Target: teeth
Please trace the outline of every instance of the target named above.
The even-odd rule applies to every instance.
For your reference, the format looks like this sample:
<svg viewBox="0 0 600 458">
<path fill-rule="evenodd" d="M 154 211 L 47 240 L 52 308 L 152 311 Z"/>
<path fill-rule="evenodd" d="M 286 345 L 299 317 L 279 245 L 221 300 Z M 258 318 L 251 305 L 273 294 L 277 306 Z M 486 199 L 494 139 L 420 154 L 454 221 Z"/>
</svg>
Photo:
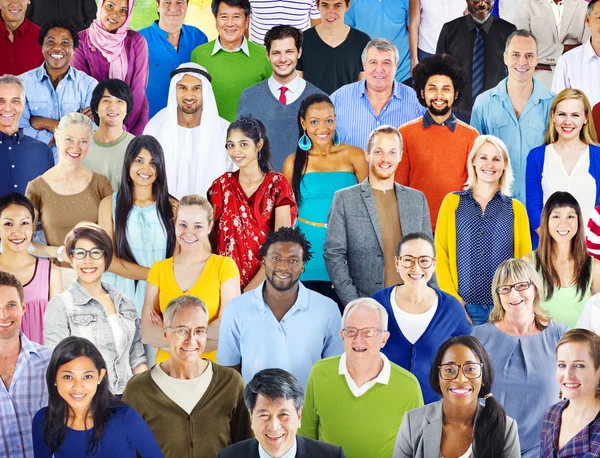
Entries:
<svg viewBox="0 0 600 458">
<path fill-rule="evenodd" d="M 367 349 L 363 347 L 353 347 L 353 350 L 357 352 L 365 352 Z"/>
<path fill-rule="evenodd" d="M 450 391 L 457 394 L 461 395 L 469 393 L 472 390 L 464 389 L 451 389 Z"/>
<path fill-rule="evenodd" d="M 563 236 L 568 234 L 570 232 L 569 230 L 565 231 L 556 230 L 558 231 L 556 232 L 560 235 L 564 235 Z"/>
<path fill-rule="evenodd" d="M 92 273 L 96 271 L 98 269 L 96 268 L 81 268 L 82 271 L 86 273 Z"/>
<path fill-rule="evenodd" d="M 13 322 L 0 322 L 0 327 L 7 327 L 11 326 Z"/>
<path fill-rule="evenodd" d="M 3 114 L 0 116 L 7 118 L 11 118 L 15 116 L 14 114 Z"/>
<path fill-rule="evenodd" d="M 58 60 L 59 59 L 65 58 L 64 57 L 64 55 L 60 55 L 52 54 L 51 57 Z"/>
</svg>

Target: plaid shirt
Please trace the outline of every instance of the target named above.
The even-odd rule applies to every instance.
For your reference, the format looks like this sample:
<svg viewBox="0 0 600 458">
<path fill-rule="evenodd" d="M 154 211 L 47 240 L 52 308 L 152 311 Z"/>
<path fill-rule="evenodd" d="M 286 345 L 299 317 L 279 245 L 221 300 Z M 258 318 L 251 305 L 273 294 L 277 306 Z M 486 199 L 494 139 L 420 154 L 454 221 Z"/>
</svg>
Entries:
<svg viewBox="0 0 600 458">
<path fill-rule="evenodd" d="M 21 458 L 33 458 L 32 429 L 32 421 L 35 413 L 47 404 L 48 396 L 45 375 L 51 354 L 50 350 L 36 343 L 29 341 L 25 335 L 20 333 L 21 347 L 9 390 L 0 380 L 0 457 Z"/>
<path fill-rule="evenodd" d="M 569 400 L 564 400 L 548 408 L 545 414 L 542 426 L 542 441 L 540 458 L 564 458 L 568 457 L 589 458 L 600 456 L 600 412 L 590 424 L 580 431 L 559 450 L 557 450 L 561 424 L 562 413 L 568 404 Z"/>
</svg>

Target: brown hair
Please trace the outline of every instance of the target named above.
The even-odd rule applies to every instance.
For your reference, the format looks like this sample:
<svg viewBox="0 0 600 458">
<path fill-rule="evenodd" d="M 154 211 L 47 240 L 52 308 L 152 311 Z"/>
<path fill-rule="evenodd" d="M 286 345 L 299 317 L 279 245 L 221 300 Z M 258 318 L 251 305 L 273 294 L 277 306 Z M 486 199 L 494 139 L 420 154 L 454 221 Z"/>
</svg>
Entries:
<svg viewBox="0 0 600 458">
<path fill-rule="evenodd" d="M 100 249 L 104 251 L 105 266 L 104 267 L 105 271 L 107 271 L 112 262 L 113 254 L 114 253 L 112 240 L 106 231 L 98 225 L 91 222 L 85 221 L 77 224 L 67 235 L 64 242 L 65 251 L 69 257 L 72 257 L 71 251 L 74 249 L 77 241 L 83 239 L 87 240 L 95 244 Z"/>
<path fill-rule="evenodd" d="M 594 364 L 594 368 L 597 369 L 600 367 L 600 336 L 592 331 L 585 329 L 571 329 L 564 334 L 557 344 L 556 352 L 560 346 L 567 343 L 587 343 L 589 346 L 590 356 L 592 357 Z"/>
<path fill-rule="evenodd" d="M 6 286 L 16 288 L 22 306 L 24 300 L 24 290 L 22 285 L 20 281 L 13 275 L 7 272 L 0 271 L 0 286 Z"/>
</svg>

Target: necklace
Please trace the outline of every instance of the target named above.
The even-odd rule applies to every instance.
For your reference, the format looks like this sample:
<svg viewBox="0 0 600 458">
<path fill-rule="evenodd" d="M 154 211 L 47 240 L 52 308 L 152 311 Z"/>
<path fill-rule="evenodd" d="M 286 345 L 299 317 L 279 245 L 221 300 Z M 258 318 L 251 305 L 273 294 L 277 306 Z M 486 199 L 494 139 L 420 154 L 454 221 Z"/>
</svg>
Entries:
<svg viewBox="0 0 600 458">
<path fill-rule="evenodd" d="M 473 434 L 467 437 L 461 437 L 450 434 L 446 429 L 444 425 L 442 425 L 443 432 L 450 437 L 461 440 L 469 440 L 473 438 Z"/>
</svg>

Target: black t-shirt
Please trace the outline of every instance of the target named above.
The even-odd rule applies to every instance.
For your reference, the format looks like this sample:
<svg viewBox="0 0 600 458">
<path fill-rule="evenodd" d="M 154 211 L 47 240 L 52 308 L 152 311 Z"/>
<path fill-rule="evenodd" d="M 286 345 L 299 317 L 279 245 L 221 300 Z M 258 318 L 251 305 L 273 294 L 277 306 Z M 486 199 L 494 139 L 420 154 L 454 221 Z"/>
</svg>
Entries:
<svg viewBox="0 0 600 458">
<path fill-rule="evenodd" d="M 328 94 L 332 93 L 342 86 L 357 81 L 359 74 L 363 69 L 361 59 L 361 55 L 370 39 L 368 35 L 352 27 L 345 40 L 338 46 L 333 48 L 324 42 L 313 27 L 303 33 L 302 55 L 298 63 L 297 69 L 304 72 L 304 79 L 310 82 Z"/>
</svg>

